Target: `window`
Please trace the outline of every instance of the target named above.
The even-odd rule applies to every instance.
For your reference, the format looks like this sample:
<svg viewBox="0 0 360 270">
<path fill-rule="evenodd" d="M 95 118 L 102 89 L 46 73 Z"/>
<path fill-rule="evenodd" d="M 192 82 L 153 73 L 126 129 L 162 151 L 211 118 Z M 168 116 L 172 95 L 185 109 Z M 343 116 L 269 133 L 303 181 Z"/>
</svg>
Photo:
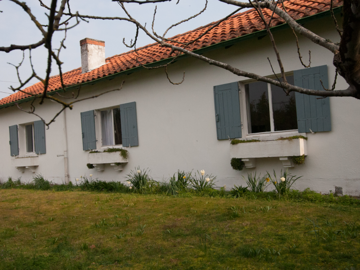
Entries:
<svg viewBox="0 0 360 270">
<path fill-rule="evenodd" d="M 99 149 L 104 146 L 121 145 L 124 147 L 133 147 L 139 145 L 138 138 L 137 116 L 136 111 L 136 105 L 135 101 L 130 103 L 122 104 L 115 108 L 98 110 L 96 112 L 93 110 L 81 113 L 81 124 L 83 143 L 83 150 L 87 151 L 88 150 Z"/>
<path fill-rule="evenodd" d="M 102 145 L 104 146 L 117 145 L 121 145 L 122 144 L 121 123 L 120 112 L 120 108 L 116 108 L 112 109 L 101 111 L 101 125 Z"/>
<path fill-rule="evenodd" d="M 21 156 L 25 155 L 29 153 L 34 153 L 38 155 L 41 154 L 45 154 L 46 152 L 45 128 L 45 124 L 40 120 L 32 123 L 28 123 L 24 124 L 9 126 L 9 136 L 10 152 L 11 156 L 16 156 L 20 155 Z"/>
<path fill-rule="evenodd" d="M 33 124 L 28 124 L 30 125 L 25 125 L 25 132 L 26 148 L 26 152 L 33 152 L 34 150 L 33 130 Z"/>
<path fill-rule="evenodd" d="M 295 94 L 293 91 L 287 96 L 282 88 L 263 82 L 254 82 L 245 85 L 247 104 L 247 117 L 249 134 L 250 133 L 271 132 L 297 129 L 297 122 L 296 109 Z M 287 81 L 291 84 L 295 83 L 294 82 L 293 76 L 288 76 Z"/>
<path fill-rule="evenodd" d="M 331 131 L 330 99 L 291 92 L 287 97 L 281 88 L 262 82 L 256 82 L 244 84 L 240 82 L 235 82 L 215 86 L 214 87 L 215 117 L 217 136 L 218 140 L 225 140 L 245 137 L 249 134 L 258 133 L 293 130 L 297 129 L 299 133 Z M 311 68 L 293 71 L 293 76 L 287 76 L 288 82 L 300 87 L 322 91 L 324 91 L 321 81 L 326 89 L 328 84 L 327 66 L 320 66 Z"/>
</svg>

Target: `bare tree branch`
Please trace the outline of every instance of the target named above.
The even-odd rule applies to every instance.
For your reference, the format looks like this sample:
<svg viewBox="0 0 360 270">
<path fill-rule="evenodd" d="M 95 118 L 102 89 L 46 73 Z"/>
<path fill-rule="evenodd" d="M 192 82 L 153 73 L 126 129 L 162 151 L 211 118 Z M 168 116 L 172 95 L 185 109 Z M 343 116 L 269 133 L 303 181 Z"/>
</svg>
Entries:
<svg viewBox="0 0 360 270">
<path fill-rule="evenodd" d="M 172 25 L 168 28 L 166 30 L 163 35 L 163 37 L 165 37 L 169 30 L 181 24 L 191 20 L 192 19 L 197 17 L 203 13 L 207 8 L 208 4 L 208 0 L 205 0 L 205 5 L 203 9 L 198 13 L 190 17 L 179 22 Z"/>
<path fill-rule="evenodd" d="M 59 79 L 64 93 L 67 86 L 64 80 L 61 67 L 63 63 L 60 58 L 61 49 L 65 47 L 65 42 L 69 30 L 75 27 L 82 21 L 88 22 L 92 20 L 123 21 L 133 24 L 136 28 L 135 37 L 129 44 L 123 42 L 128 48 L 134 48 L 136 55 L 135 61 L 146 69 L 165 68 L 165 74 L 171 84 L 178 85 L 185 81 L 185 71 L 181 82 L 173 82 L 170 78 L 167 67 L 182 55 L 188 55 L 212 65 L 219 67 L 241 77 L 245 77 L 279 86 L 288 94 L 293 91 L 306 94 L 320 96 L 352 96 L 360 99 L 360 47 L 357 42 L 360 38 L 360 4 L 351 0 L 344 0 L 344 13 L 346 14 L 344 24 L 344 33 L 340 28 L 334 13 L 333 0 L 330 0 L 330 13 L 341 38 L 340 45 L 323 38 L 302 26 L 287 12 L 283 0 L 248 0 L 248 3 L 235 0 L 218 0 L 218 1 L 238 7 L 235 11 L 215 23 L 210 24 L 204 27 L 194 39 L 184 41 L 178 36 L 171 38 L 166 37 L 170 30 L 203 14 L 208 7 L 208 0 L 205 0 L 205 7 L 196 14 L 169 26 L 162 36 L 156 33 L 155 22 L 157 8 L 155 6 L 151 29 L 149 30 L 129 13 L 125 7 L 125 3 L 145 4 L 171 2 L 171 0 L 117 0 L 127 17 L 111 17 L 81 14 L 78 12 L 72 13 L 69 0 L 51 0 L 50 6 L 45 5 L 42 0 L 38 0 L 41 7 L 47 10 L 47 22 L 41 25 L 26 3 L 15 0 L 9 0 L 23 9 L 44 37 L 36 43 L 27 45 L 11 45 L 7 47 L 0 47 L 0 51 L 7 52 L 15 50 L 29 50 L 29 59 L 32 70 L 32 74 L 25 80 L 21 79 L 19 68 L 24 63 L 25 53 L 19 65 L 13 65 L 16 70 L 20 86 L 16 88 L 11 86 L 11 90 L 21 92 L 33 98 L 28 113 L 36 115 L 48 126 L 67 108 L 72 109 L 74 104 L 86 100 L 99 97 L 110 92 L 122 90 L 124 81 L 119 88 L 109 90 L 93 96 L 80 99 L 81 84 L 77 91 L 71 93 L 71 97 L 67 94 L 61 95 L 56 91 L 57 98 L 49 92 L 49 86 L 52 62 L 55 61 L 59 71 Z M 282 78 L 278 77 L 269 58 L 269 62 L 276 79 L 261 76 L 194 52 L 191 45 L 198 41 L 211 31 L 243 8 L 254 8 L 263 22 L 275 52 Z M 274 14 L 283 19 L 290 27 L 294 34 L 300 63 L 306 68 L 311 66 L 311 51 L 309 51 L 309 65 L 304 64 L 301 55 L 299 41 L 297 34 L 301 34 L 308 39 L 334 53 L 334 64 L 337 68 L 334 81 L 331 89 L 323 88 L 328 91 L 320 91 L 302 88 L 290 84 L 286 81 L 285 70 L 271 29 L 271 25 L 274 19 Z M 149 60 L 144 63 L 144 59 L 136 48 L 140 31 L 144 33 L 160 46 L 170 48 L 171 52 L 167 55 L 169 62 L 155 67 L 148 67 Z M 35 113 L 35 100 L 42 104 L 46 98 L 61 105 L 62 109 L 47 123 Z M 31 50 L 37 48 L 44 44 L 47 50 L 47 64 L 45 80 L 38 76 L 32 63 Z M 34 78 L 38 79 L 43 85 L 43 91 L 37 95 L 21 89 Z M 60 43 L 58 49 L 53 49 L 53 35 L 58 31 L 65 31 L 64 36 Z M 347 89 L 335 90 L 338 74 L 345 78 L 349 85 Z M 72 102 L 65 102 L 64 99 L 72 98 Z M 21 110 L 26 111 L 17 104 L 15 105 Z M 271 10 L 270 14 L 266 9 Z"/>
<path fill-rule="evenodd" d="M 169 2 L 173 0 L 114 0 L 112 1 L 116 1 L 120 3 L 132 3 L 143 4 L 154 3 L 165 2 Z M 177 4 L 178 4 L 180 0 L 178 0 Z"/>
<path fill-rule="evenodd" d="M 183 77 L 181 82 L 176 83 L 171 80 L 168 73 L 168 65 L 166 65 L 165 68 L 165 72 L 168 80 L 171 84 L 175 85 L 179 85 L 183 83 L 185 79 L 185 72 L 183 72 Z"/>
<path fill-rule="evenodd" d="M 6 53 L 10 52 L 14 50 L 21 50 L 23 51 L 29 49 L 34 49 L 41 46 L 45 43 L 45 38 L 42 39 L 36 43 L 25 45 L 15 45 L 13 44 L 8 47 L 0 47 L 0 51 L 6 52 Z"/>
<path fill-rule="evenodd" d="M 41 99 L 40 104 L 42 104 L 47 94 L 47 89 L 48 87 L 51 70 L 52 56 L 53 55 L 52 48 L 52 37 L 54 32 L 54 28 L 55 12 L 56 8 L 57 0 L 52 0 L 50 10 L 49 23 L 48 32 L 46 36 L 45 46 L 48 50 L 48 57 L 46 75 L 44 86 L 43 94 Z"/>
<path fill-rule="evenodd" d="M 307 29 L 296 22 L 288 13 L 272 3 L 270 0 L 263 0 L 262 2 L 258 2 L 261 8 L 267 8 L 273 11 L 285 21 L 291 27 L 298 33 L 305 36 L 313 42 L 329 50 L 334 53 L 335 53 L 339 50 L 339 46 L 320 36 Z M 246 3 L 235 0 L 218 0 L 221 2 L 241 7 L 246 7 L 250 8 L 254 6 L 250 3 Z"/>
<path fill-rule="evenodd" d="M 305 65 L 302 59 L 302 56 L 300 50 L 299 41 L 295 31 L 291 28 L 292 31 L 295 37 L 297 49 L 298 56 L 300 61 L 303 66 L 303 67 L 308 68 L 311 66 L 311 52 L 309 49 L 309 64 L 307 65 Z"/>
<path fill-rule="evenodd" d="M 335 25 L 335 27 L 340 36 L 341 38 L 342 36 L 342 28 L 341 30 L 338 24 L 337 20 L 334 13 L 333 6 L 333 0 L 330 0 L 330 5 L 331 3 L 330 10 L 333 21 Z"/>
<path fill-rule="evenodd" d="M 356 96 L 356 89 L 350 86 L 349 88 L 342 90 L 337 90 L 330 92 L 320 91 L 308 89 L 303 88 L 289 84 L 284 82 L 280 83 L 277 81 L 267 77 L 261 76 L 257 74 L 252 73 L 241 70 L 230 65 L 207 57 L 203 55 L 200 55 L 177 46 L 163 42 L 160 43 L 164 46 L 167 46 L 187 54 L 193 57 L 203 61 L 211 65 L 217 66 L 226 70 L 236 75 L 245 77 L 269 83 L 279 87 L 284 87 L 290 91 L 294 91 L 310 95 L 325 96 Z"/>
<path fill-rule="evenodd" d="M 320 82 L 324 90 L 329 91 L 333 91 L 335 90 L 338 74 L 338 70 L 336 69 L 334 81 L 331 89 L 329 89 L 325 88 L 322 80 L 320 78 Z"/>
<path fill-rule="evenodd" d="M 270 39 L 272 43 L 273 48 L 276 55 L 277 59 L 280 69 L 282 76 L 284 82 L 287 82 L 284 69 L 280 55 L 278 50 L 276 44 L 275 40 L 270 29 L 270 25 L 272 17 L 271 15 L 271 18 L 268 24 L 266 21 L 264 15 L 261 8 L 260 7 L 260 2 L 259 4 L 258 0 L 255 0 L 257 7 L 254 5 L 255 10 L 256 10 L 263 21 L 268 34 Z M 250 1 L 249 1 L 250 3 L 252 2 Z"/>
</svg>

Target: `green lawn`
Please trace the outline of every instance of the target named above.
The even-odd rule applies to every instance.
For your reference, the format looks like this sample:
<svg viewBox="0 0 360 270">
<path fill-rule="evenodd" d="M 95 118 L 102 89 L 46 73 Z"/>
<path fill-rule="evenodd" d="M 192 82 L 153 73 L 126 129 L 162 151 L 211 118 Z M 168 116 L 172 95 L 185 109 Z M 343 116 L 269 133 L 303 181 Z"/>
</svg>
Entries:
<svg viewBox="0 0 360 270">
<path fill-rule="evenodd" d="M 116 269 L 120 268 L 137 269 L 360 269 L 360 206 L 323 203 L 299 202 L 292 200 L 211 198 L 186 195 L 177 197 L 161 195 L 147 195 L 112 193 L 102 193 L 74 191 L 62 192 L 15 189 L 0 189 L 0 269 Z"/>
</svg>

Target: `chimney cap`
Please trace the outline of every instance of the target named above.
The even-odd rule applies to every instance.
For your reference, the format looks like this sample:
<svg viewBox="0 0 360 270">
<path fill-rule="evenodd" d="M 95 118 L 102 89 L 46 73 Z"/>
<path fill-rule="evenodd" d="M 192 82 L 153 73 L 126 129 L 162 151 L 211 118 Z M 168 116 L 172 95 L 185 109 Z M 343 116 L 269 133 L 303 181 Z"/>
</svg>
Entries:
<svg viewBox="0 0 360 270">
<path fill-rule="evenodd" d="M 80 39 L 80 44 L 81 46 L 85 44 L 91 44 L 95 45 L 104 46 L 105 48 L 105 41 L 98 40 L 89 38 L 85 38 L 81 40 Z"/>
</svg>

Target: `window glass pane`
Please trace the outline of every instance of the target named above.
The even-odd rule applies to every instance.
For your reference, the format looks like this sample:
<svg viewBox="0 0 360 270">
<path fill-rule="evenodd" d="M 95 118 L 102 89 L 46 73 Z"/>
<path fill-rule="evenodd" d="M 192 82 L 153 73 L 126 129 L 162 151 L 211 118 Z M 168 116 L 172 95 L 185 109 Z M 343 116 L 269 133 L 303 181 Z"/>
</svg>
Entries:
<svg viewBox="0 0 360 270">
<path fill-rule="evenodd" d="M 33 125 L 26 125 L 25 127 L 26 133 L 25 131 L 26 135 L 26 151 L 29 152 L 33 152 Z"/>
<path fill-rule="evenodd" d="M 268 95 L 267 84 L 263 82 L 256 82 L 245 85 L 248 99 L 248 103 L 250 114 L 250 123 L 249 127 L 250 129 L 250 133 L 254 133 L 270 131 L 270 119 L 269 108 Z"/>
<path fill-rule="evenodd" d="M 275 131 L 286 130 L 297 129 L 296 103 L 295 102 L 295 92 L 291 92 L 288 97 L 282 88 L 272 85 L 271 84 L 272 99 L 273 111 Z M 294 80 L 293 76 L 288 76 L 287 79 L 288 83 L 294 84 Z"/>
<path fill-rule="evenodd" d="M 101 111 L 101 123 L 102 141 L 102 145 L 106 146 L 107 145 L 113 145 L 113 131 L 111 110 L 104 110 L 106 111 Z"/>
<path fill-rule="evenodd" d="M 115 145 L 123 144 L 122 143 L 121 125 L 120 112 L 120 108 L 116 108 L 114 109 L 113 110 L 113 115 L 114 127 L 114 131 Z"/>
</svg>

